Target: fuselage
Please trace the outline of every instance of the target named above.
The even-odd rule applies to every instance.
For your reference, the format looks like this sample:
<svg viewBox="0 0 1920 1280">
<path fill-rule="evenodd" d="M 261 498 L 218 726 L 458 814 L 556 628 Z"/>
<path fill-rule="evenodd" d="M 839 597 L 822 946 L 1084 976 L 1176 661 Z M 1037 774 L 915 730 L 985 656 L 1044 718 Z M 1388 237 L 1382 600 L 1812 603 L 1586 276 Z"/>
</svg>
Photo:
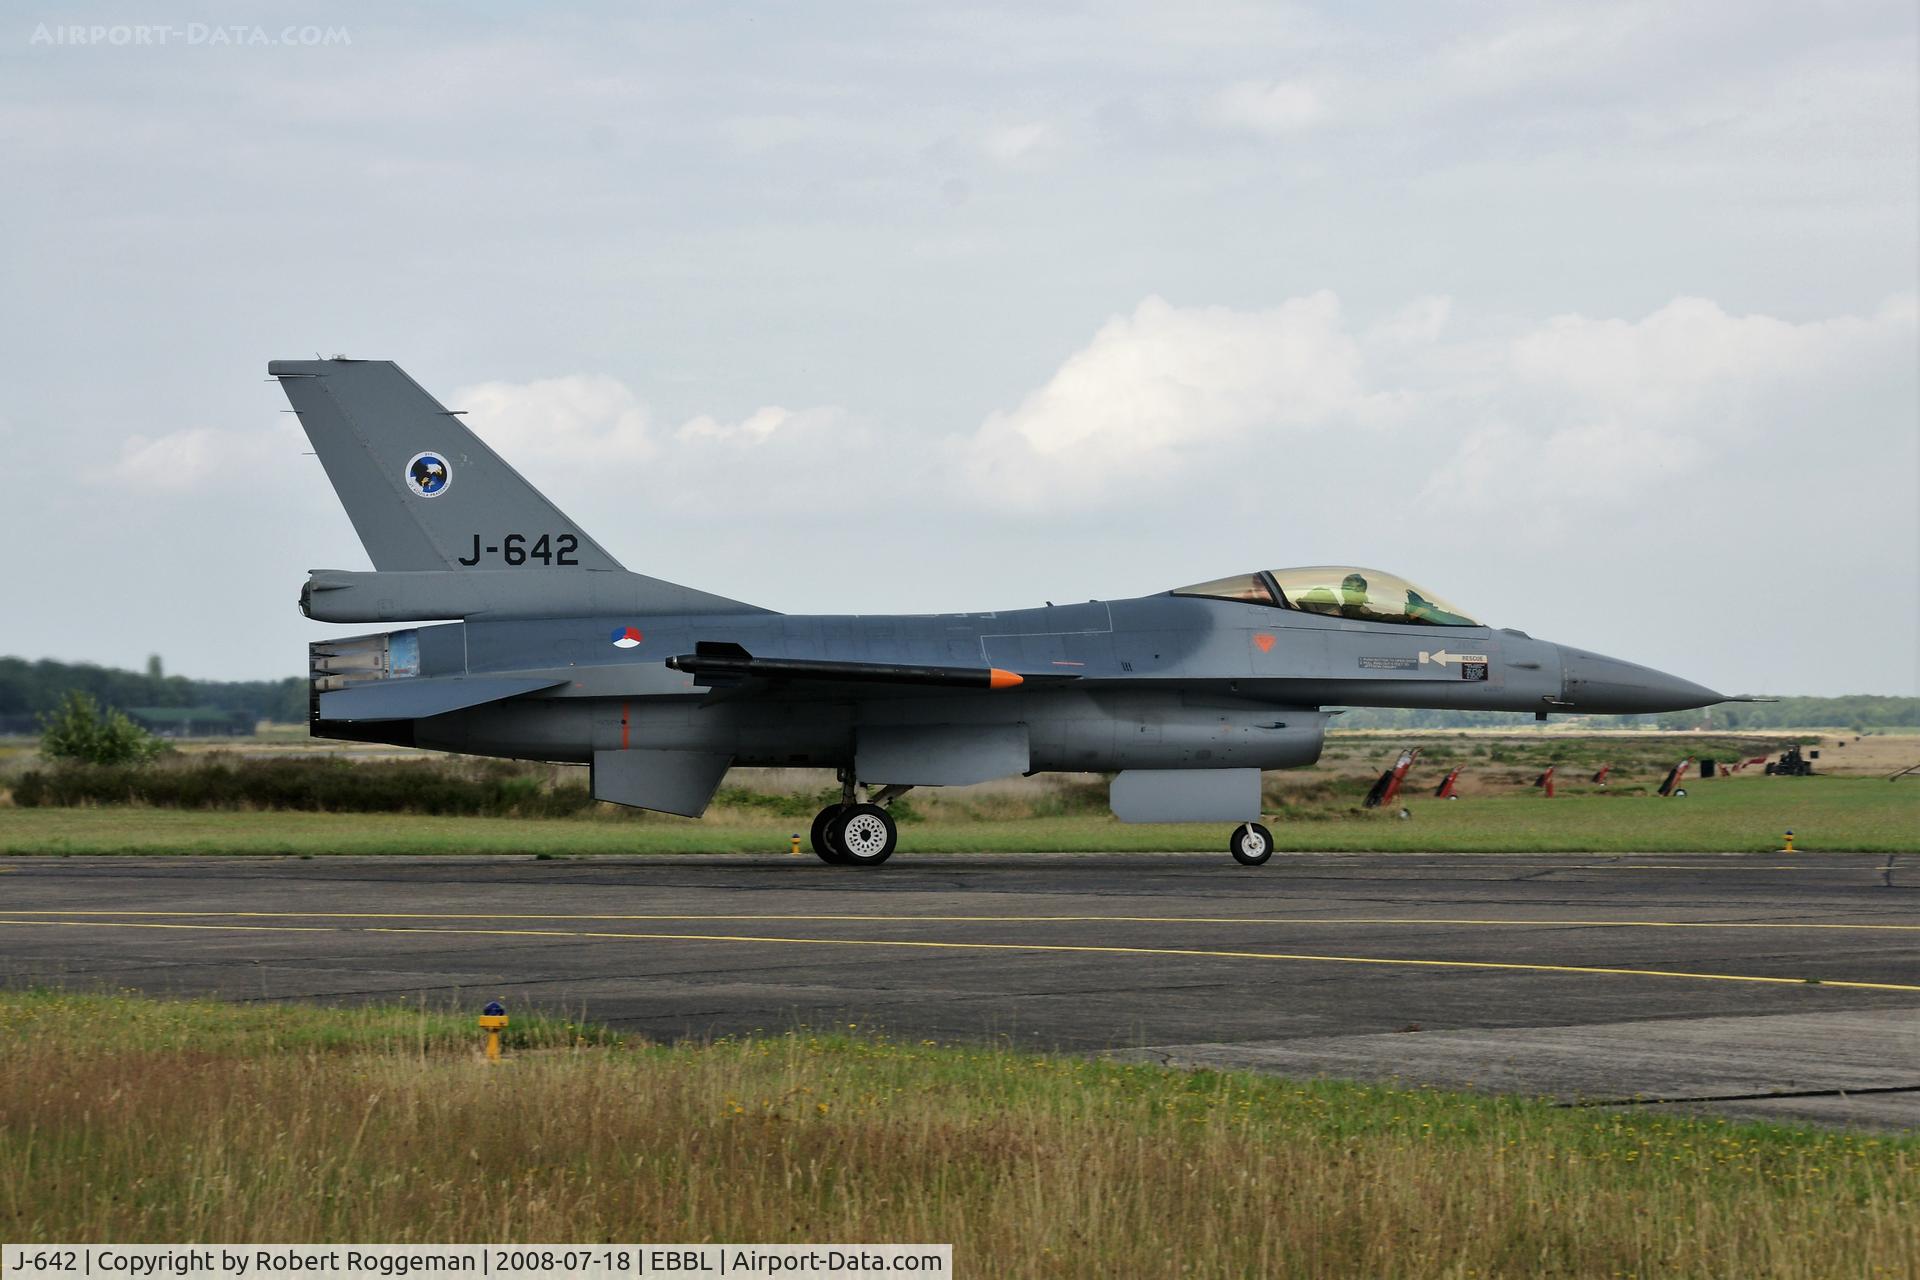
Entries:
<svg viewBox="0 0 1920 1280">
<path fill-rule="evenodd" d="M 556 686 L 541 693 L 403 723 L 315 724 L 318 735 L 406 742 L 472 754 L 587 761 L 596 750 L 665 749 L 721 752 L 748 765 L 838 766 L 851 758 L 854 736 L 864 726 L 1022 724 L 1031 744 L 1029 771 L 1299 766 L 1317 760 L 1328 707 L 1361 706 L 1579 713 L 1655 711 L 1713 701 L 1720 695 L 1673 677 L 1501 628 L 1398 624 L 1346 619 L 1253 603 L 1164 595 L 1007 611 L 926 615 L 789 615 L 769 613 L 478 618 L 367 637 L 396 651 L 388 675 L 545 677 Z M 718 641 L 770 658 L 1002 669 L 1028 678 L 1019 686 L 990 693 L 849 685 L 758 689 L 749 697 L 701 685 L 666 659 Z"/>
</svg>

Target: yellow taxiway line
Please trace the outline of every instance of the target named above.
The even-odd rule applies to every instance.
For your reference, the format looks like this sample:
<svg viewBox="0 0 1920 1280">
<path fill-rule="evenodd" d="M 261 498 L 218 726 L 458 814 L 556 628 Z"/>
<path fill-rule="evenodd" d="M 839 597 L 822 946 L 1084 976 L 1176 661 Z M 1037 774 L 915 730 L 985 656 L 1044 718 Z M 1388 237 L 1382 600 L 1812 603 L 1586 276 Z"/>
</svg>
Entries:
<svg viewBox="0 0 1920 1280">
<path fill-rule="evenodd" d="M 1202 949 L 1057 944 L 788 937 L 781 936 L 552 930 L 475 929 L 375 926 L 354 930 L 331 927 L 196 925 L 107 920 L 0 919 L 0 926 L 223 930 L 254 932 L 359 932 L 420 936 L 619 941 L 705 942 L 762 945 L 833 946 L 957 951 L 1053 953 L 1202 958 L 1471 970 L 1669 978 L 1756 984 L 1801 985 L 1920 993 L 1920 984 L 1909 984 L 1597 966 Z"/>
<path fill-rule="evenodd" d="M 7 910 L 11 917 L 76 917 L 122 919 L 175 919 L 364 920 L 633 922 L 709 921 L 714 922 L 929 923 L 1049 924 L 1062 923 L 1108 923 L 1300 926 L 1321 925 L 1481 927 L 1814 930 L 1920 932 L 1920 923 L 1626 920 L 1444 917 L 1229 917 L 1068 914 L 1064 915 L 952 915 L 845 913 L 615 913 L 157 911 L 63 909 Z"/>
</svg>

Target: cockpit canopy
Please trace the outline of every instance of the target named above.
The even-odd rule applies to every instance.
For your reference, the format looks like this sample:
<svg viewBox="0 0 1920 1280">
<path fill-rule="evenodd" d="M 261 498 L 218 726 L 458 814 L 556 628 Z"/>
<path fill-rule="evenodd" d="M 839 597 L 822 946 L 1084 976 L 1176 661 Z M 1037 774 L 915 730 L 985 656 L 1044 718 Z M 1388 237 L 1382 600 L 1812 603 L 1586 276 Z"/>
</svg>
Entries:
<svg viewBox="0 0 1920 1280">
<path fill-rule="evenodd" d="M 1377 570 L 1347 566 L 1310 566 L 1244 574 L 1176 589 L 1172 594 L 1239 601 L 1357 620 L 1431 626 L 1482 626 L 1436 595 L 1419 588 L 1397 576 Z"/>
</svg>

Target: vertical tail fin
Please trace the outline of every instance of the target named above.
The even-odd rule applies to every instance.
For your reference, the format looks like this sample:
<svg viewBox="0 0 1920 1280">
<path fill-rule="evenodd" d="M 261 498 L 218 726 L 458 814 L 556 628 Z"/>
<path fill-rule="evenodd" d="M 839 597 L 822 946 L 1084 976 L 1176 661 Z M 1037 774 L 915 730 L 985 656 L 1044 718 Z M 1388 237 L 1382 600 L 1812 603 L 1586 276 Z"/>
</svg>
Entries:
<svg viewBox="0 0 1920 1280">
<path fill-rule="evenodd" d="M 377 571 L 496 569 L 516 565 L 547 565 L 619 571 L 619 563 L 393 362 L 338 359 L 271 361 L 268 373 L 279 380 Z"/>
</svg>

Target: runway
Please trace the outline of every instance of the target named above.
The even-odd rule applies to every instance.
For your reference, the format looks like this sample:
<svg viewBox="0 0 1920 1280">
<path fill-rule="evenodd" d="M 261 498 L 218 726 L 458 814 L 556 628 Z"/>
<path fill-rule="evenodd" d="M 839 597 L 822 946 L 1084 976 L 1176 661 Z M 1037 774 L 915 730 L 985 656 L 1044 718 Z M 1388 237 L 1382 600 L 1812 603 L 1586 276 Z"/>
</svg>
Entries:
<svg viewBox="0 0 1920 1280">
<path fill-rule="evenodd" d="M 1157 1061 L 1540 1094 L 1574 1105 L 1705 1108 L 1731 1114 L 1883 1127 L 1920 1127 L 1920 861 L 1877 855 L 1282 855 L 1262 869 L 1238 868 L 1224 855 L 902 855 L 882 869 L 829 868 L 810 857 L 675 856 L 543 861 L 510 858 L 18 859 L 0 863 L 0 982 L 211 995 L 233 1000 L 402 1001 L 557 1009 L 658 1038 L 697 1037 L 807 1027 L 1095 1053 Z"/>
</svg>

